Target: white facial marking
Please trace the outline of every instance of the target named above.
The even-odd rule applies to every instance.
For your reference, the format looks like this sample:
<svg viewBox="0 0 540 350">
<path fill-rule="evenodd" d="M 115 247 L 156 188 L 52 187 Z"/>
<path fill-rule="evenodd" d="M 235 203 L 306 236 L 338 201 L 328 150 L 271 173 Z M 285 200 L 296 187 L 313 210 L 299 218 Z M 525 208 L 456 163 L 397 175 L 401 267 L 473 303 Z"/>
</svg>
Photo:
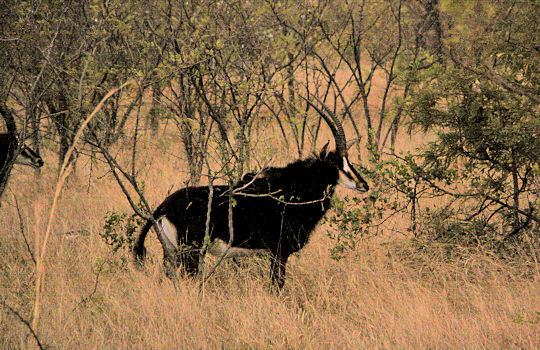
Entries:
<svg viewBox="0 0 540 350">
<path fill-rule="evenodd" d="M 250 249 L 234 247 L 231 247 L 227 252 L 224 258 L 242 257 L 268 253 L 269 251 L 265 249 Z M 215 239 L 208 248 L 207 252 L 213 256 L 220 257 L 227 248 L 227 244 L 223 240 L 219 239 Z"/>
<path fill-rule="evenodd" d="M 355 182 L 351 180 L 341 171 L 340 170 L 340 174 L 338 182 L 339 185 L 350 189 L 356 189 L 357 187 Z"/>
<path fill-rule="evenodd" d="M 34 166 L 34 162 L 32 160 L 20 155 L 16 158 L 15 163 L 15 164 L 22 165 Z"/>
<path fill-rule="evenodd" d="M 350 177 L 354 176 L 351 171 L 350 167 L 348 163 L 347 158 L 343 157 L 343 169 L 339 171 L 339 177 L 338 184 L 344 187 L 351 189 L 356 189 L 357 187 L 356 183 L 348 177 L 350 176 Z"/>
<path fill-rule="evenodd" d="M 171 249 L 178 250 L 178 235 L 176 227 L 165 217 L 167 216 L 160 216 L 157 221 L 160 226 L 162 231 L 164 235 L 162 238 L 166 245 L 167 249 Z"/>
<path fill-rule="evenodd" d="M 346 173 L 350 174 L 351 172 L 350 165 L 349 167 L 348 161 L 346 157 L 343 157 L 343 171 Z"/>
</svg>

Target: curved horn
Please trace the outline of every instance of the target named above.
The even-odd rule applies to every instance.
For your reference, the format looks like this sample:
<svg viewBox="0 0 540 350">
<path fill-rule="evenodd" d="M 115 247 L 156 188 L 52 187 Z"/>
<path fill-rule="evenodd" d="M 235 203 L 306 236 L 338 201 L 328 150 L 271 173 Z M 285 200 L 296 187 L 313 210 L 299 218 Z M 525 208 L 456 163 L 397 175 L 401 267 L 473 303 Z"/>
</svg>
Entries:
<svg viewBox="0 0 540 350">
<path fill-rule="evenodd" d="M 326 113 L 325 113 L 320 109 L 312 102 L 308 99 L 300 95 L 303 99 L 317 111 L 323 118 L 329 126 L 334 136 L 338 153 L 345 154 L 347 150 L 347 144 L 344 131 L 341 123 L 335 115 L 317 96 L 313 96 L 322 106 Z M 329 119 L 328 114 L 330 117 Z"/>
</svg>

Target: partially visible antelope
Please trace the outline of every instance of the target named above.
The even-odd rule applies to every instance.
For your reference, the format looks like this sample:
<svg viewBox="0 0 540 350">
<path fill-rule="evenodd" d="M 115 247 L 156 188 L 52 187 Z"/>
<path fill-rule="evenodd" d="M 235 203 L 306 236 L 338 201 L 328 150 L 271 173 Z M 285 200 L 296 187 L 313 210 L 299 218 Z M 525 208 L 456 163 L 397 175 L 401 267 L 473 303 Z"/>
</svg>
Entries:
<svg viewBox="0 0 540 350">
<path fill-rule="evenodd" d="M 7 133 L 0 133 L 0 171 L 4 167 L 9 157 L 9 153 L 13 151 L 15 158 L 15 164 L 26 165 L 36 168 L 42 167 L 44 163 L 40 155 L 28 147 L 24 144 L 17 150 L 18 145 L 18 141 L 16 137 Z"/>
<path fill-rule="evenodd" d="M 336 184 L 362 192 L 368 191 L 369 187 L 348 159 L 346 138 L 341 124 L 337 117 L 323 104 L 324 112 L 313 103 L 306 100 L 324 119 L 332 131 L 336 145 L 336 150 L 328 152 L 328 142 L 317 156 L 293 162 L 284 167 L 270 167 L 262 170 L 259 174 L 247 176 L 233 186 L 231 195 L 229 186 L 214 186 L 209 222 L 210 243 L 209 253 L 223 254 L 227 257 L 244 255 L 250 252 L 268 252 L 271 256 L 271 280 L 281 289 L 285 280 L 286 263 L 289 256 L 305 246 L 313 230 L 329 208 Z M 176 266 L 181 263 L 186 274 L 195 275 L 198 271 L 199 253 L 204 244 L 210 188 L 204 186 L 183 188 L 168 196 L 157 208 L 153 214 L 163 236 L 159 237 L 164 251 L 164 264 L 168 275 L 176 272 Z M 145 238 L 153 223 L 149 219 L 141 230 L 132 251 L 137 262 L 142 262 L 146 253 L 144 245 Z M 230 247 L 224 242 L 229 242 L 229 199 L 233 196 L 232 214 L 234 238 Z"/>
<path fill-rule="evenodd" d="M 0 116 L 5 122 L 7 130 L 7 133 L 0 133 L 0 185 L 5 179 L 1 177 L 7 177 L 11 169 L 11 163 L 14 159 L 16 164 L 20 164 L 32 166 L 38 168 L 43 165 L 43 161 L 40 156 L 25 145 L 24 143 L 20 144 L 17 137 L 17 130 L 14 113 L 8 108 L 4 101 L 0 101 Z M 7 165 L 10 165 L 8 170 Z"/>
</svg>

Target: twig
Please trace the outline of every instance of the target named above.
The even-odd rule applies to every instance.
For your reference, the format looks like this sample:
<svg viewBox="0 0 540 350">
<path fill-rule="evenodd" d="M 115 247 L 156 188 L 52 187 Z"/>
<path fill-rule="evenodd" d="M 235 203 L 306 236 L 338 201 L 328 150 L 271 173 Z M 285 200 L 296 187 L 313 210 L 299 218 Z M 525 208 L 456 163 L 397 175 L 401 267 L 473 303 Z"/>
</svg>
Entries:
<svg viewBox="0 0 540 350">
<path fill-rule="evenodd" d="M 233 195 L 232 191 L 229 192 L 228 209 L 228 220 L 229 236 L 229 240 L 225 248 L 218 259 L 214 264 L 207 275 L 203 278 L 203 283 L 207 281 L 213 274 L 217 268 L 219 266 L 226 256 L 231 247 L 234 240 L 233 212 Z"/>
<path fill-rule="evenodd" d="M 484 195 L 484 197 L 508 209 L 516 210 L 516 212 L 527 217 L 536 222 L 540 224 L 540 219 L 532 214 L 532 212 L 527 212 L 520 209 L 516 209 L 512 206 L 506 203 L 505 203 L 498 199 L 488 195 Z M 429 185 L 438 190 L 448 195 L 458 198 L 475 197 L 483 195 L 479 193 L 466 194 L 454 193 L 444 189 L 434 183 L 426 177 L 422 175 L 418 176 L 430 184 Z"/>
<path fill-rule="evenodd" d="M 37 325 L 39 320 L 39 311 L 40 307 L 42 282 L 44 273 L 43 268 L 43 261 L 45 256 L 48 240 L 49 239 L 52 227 L 52 223 L 60 194 L 64 183 L 72 168 L 72 164 L 69 161 L 77 143 L 81 137 L 84 130 L 91 120 L 103 106 L 107 99 L 109 98 L 118 91 L 127 86 L 134 83 L 134 81 L 130 80 L 119 87 L 111 90 L 105 96 L 86 119 L 76 133 L 71 146 L 66 154 L 62 165 L 60 169 L 60 175 L 56 186 L 51 208 L 49 214 L 47 226 L 43 242 L 36 260 L 36 271 L 37 277 L 35 287 L 35 298 L 32 325 L 32 329 L 37 329 Z"/>
<path fill-rule="evenodd" d="M 28 240 L 25 234 L 25 230 L 24 223 L 16 195 L 11 191 L 13 197 L 15 201 L 15 208 L 17 209 L 17 213 L 19 218 L 19 224 L 20 232 L 24 240 L 25 244 L 35 266 L 37 263 L 31 248 L 30 247 Z"/>
<path fill-rule="evenodd" d="M 211 212 L 213 201 L 214 194 L 213 177 L 209 177 L 209 191 L 207 209 L 206 219 L 205 226 L 205 234 L 202 248 L 199 255 L 199 272 L 201 275 L 203 277 L 201 273 L 204 262 L 204 257 L 206 253 L 208 246 L 210 242 L 210 230 Z M 204 278 L 200 278 L 203 284 L 206 279 Z"/>
<path fill-rule="evenodd" d="M 514 236 L 516 235 L 523 229 L 529 225 L 533 216 L 532 214 L 534 210 L 533 206 L 530 204 L 530 211 L 525 221 L 516 227 L 500 241 L 499 248 L 500 249 L 509 238 Z"/>
<path fill-rule="evenodd" d="M 153 228 L 157 233 L 157 237 L 163 247 L 164 255 L 164 260 L 174 264 L 176 264 L 177 256 L 178 251 L 171 246 L 172 242 L 168 241 L 161 228 L 161 227 L 151 213 L 150 205 L 144 196 L 136 181 L 137 180 L 124 170 L 116 160 L 99 141 L 96 136 L 96 142 L 94 146 L 99 148 L 100 152 L 105 158 L 113 175 L 133 210 L 140 217 L 145 220 L 152 222 Z M 133 189 L 137 194 L 145 209 L 148 214 L 141 211 L 135 203 L 120 175 L 120 174 L 125 177 Z M 176 274 L 176 266 L 167 267 L 167 272 L 173 283 L 176 290 L 178 286 Z"/>
<path fill-rule="evenodd" d="M 6 308 L 10 311 L 9 312 L 16 316 L 28 329 L 35 340 L 37 344 L 40 349 L 45 349 L 45 348 L 39 339 L 38 335 L 36 333 L 29 322 L 17 311 L 9 305 L 4 301 L 0 299 L 0 304 L 1 304 Z"/>
<path fill-rule="evenodd" d="M 93 289 L 91 293 L 85 297 L 81 299 L 79 303 L 72 309 L 72 313 L 74 311 L 89 300 L 97 291 L 98 283 L 99 285 L 99 278 L 103 269 L 104 264 L 109 260 L 106 259 L 105 258 L 99 266 L 97 271 Z"/>
</svg>

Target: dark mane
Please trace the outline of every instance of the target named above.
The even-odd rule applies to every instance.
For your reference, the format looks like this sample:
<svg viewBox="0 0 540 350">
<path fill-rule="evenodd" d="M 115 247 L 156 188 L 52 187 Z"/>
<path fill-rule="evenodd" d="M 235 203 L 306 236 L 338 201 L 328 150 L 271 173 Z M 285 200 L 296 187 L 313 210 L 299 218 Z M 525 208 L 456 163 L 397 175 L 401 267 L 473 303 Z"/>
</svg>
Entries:
<svg viewBox="0 0 540 350">
<path fill-rule="evenodd" d="M 309 202 L 323 199 L 325 195 L 325 191 L 329 190 L 332 192 L 326 192 L 326 197 L 331 197 L 334 187 L 337 183 L 339 175 L 336 165 L 339 158 L 335 152 L 331 152 L 324 160 L 318 157 L 313 157 L 302 160 L 298 160 L 283 167 L 274 167 L 266 168 L 251 185 L 242 192 L 260 194 L 265 192 L 286 202 L 295 203 Z M 240 187 L 246 180 L 239 182 L 235 187 Z"/>
</svg>

